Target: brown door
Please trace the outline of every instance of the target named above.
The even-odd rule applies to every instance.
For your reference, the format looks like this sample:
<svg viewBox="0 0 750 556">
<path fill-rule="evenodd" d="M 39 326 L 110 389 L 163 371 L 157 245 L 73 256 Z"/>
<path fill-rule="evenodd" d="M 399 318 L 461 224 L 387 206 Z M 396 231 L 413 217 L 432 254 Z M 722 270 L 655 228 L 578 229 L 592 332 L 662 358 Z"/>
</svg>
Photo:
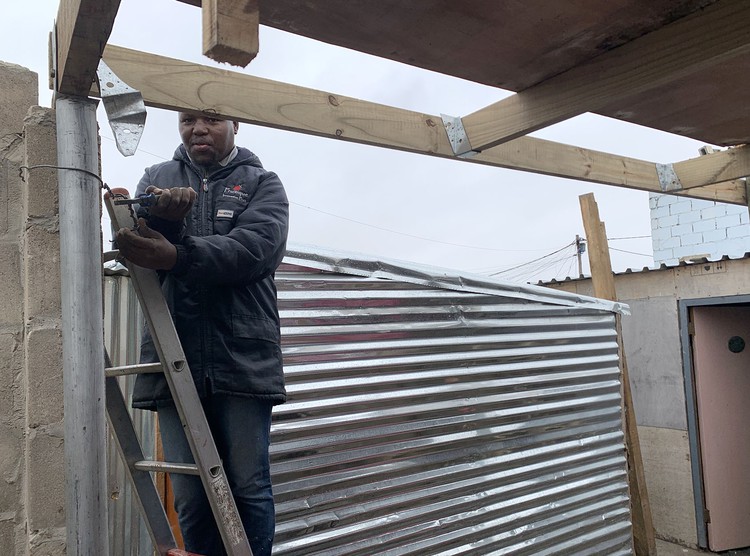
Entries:
<svg viewBox="0 0 750 556">
<path fill-rule="evenodd" d="M 750 307 L 693 307 L 694 338 L 693 348 L 699 432 L 705 501 L 708 512 L 707 534 L 709 547 L 713 552 L 750 546 Z"/>
</svg>

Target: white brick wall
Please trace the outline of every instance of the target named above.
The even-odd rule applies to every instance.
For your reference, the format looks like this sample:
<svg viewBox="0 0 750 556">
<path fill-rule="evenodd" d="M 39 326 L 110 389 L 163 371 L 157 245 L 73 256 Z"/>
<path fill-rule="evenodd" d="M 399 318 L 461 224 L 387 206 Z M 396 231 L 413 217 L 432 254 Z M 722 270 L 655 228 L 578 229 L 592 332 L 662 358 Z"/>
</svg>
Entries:
<svg viewBox="0 0 750 556">
<path fill-rule="evenodd" d="M 682 259 L 697 256 L 707 256 L 714 259 L 727 255 L 731 257 L 739 257 L 750 251 L 750 215 L 747 207 L 652 193 L 649 199 L 652 227 L 652 242 L 655 264 L 676 264 Z"/>
</svg>

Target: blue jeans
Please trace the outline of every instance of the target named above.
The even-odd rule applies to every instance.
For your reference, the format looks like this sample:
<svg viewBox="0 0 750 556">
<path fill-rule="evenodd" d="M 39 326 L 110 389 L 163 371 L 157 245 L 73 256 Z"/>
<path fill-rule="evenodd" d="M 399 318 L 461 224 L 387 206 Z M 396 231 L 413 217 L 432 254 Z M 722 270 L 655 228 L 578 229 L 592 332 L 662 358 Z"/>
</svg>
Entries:
<svg viewBox="0 0 750 556">
<path fill-rule="evenodd" d="M 270 556 L 275 526 L 275 516 L 269 462 L 269 441 L 272 404 L 264 400 L 215 394 L 202 403 L 254 556 Z M 198 476 L 179 474 L 170 474 L 175 496 L 175 506 L 186 550 L 207 556 L 222 556 L 226 553 L 208 501 Z M 172 404 L 157 408 L 165 460 L 171 462 L 194 463 L 176 408 Z"/>
</svg>

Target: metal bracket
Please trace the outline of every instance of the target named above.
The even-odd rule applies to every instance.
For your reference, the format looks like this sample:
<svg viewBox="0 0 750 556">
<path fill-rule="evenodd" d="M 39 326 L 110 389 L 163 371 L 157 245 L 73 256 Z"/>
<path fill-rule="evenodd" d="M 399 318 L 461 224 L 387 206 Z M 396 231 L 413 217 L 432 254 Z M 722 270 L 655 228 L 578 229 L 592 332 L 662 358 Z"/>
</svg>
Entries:
<svg viewBox="0 0 750 556">
<path fill-rule="evenodd" d="M 681 182 L 674 169 L 673 164 L 663 164 L 657 163 L 655 164 L 660 187 L 663 192 L 678 191 L 683 189 Z"/>
<path fill-rule="evenodd" d="M 443 114 L 441 114 L 445 129 L 454 154 L 458 157 L 463 158 L 471 158 L 479 152 L 472 150 L 469 139 L 467 135 L 460 117 L 454 117 Z"/>
<path fill-rule="evenodd" d="M 125 156 L 131 156 L 135 153 L 144 129 L 146 117 L 146 111 L 142 94 L 125 83 L 106 65 L 104 61 L 100 60 L 97 71 L 100 93 L 118 149 Z"/>
</svg>

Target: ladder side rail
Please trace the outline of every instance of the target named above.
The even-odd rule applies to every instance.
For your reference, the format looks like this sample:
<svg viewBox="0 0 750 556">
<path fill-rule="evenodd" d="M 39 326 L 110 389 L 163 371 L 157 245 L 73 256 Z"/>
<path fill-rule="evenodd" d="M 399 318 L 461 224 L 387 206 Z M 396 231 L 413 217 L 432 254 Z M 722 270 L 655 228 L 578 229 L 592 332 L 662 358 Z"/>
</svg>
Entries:
<svg viewBox="0 0 750 556">
<path fill-rule="evenodd" d="M 125 468 L 133 488 L 136 500 L 155 548 L 160 555 L 166 555 L 169 550 L 177 547 L 175 539 L 154 482 L 149 472 L 137 470 L 134 466 L 135 462 L 145 460 L 144 455 L 121 390 L 116 378 L 108 377 L 105 381 L 106 407 L 110 429 L 115 440 L 118 452 L 125 463 Z M 109 358 L 105 351 L 105 360 L 109 366 Z"/>
<path fill-rule="evenodd" d="M 131 280 L 153 339 L 169 387 L 189 445 L 194 456 L 214 516 L 229 556 L 253 556 L 221 461 L 208 425 L 199 397 L 156 272 L 131 264 L 128 268 Z M 105 203 L 113 223 L 117 229 L 134 224 L 130 212 L 126 206 L 115 206 L 110 198 L 105 198 Z"/>
</svg>

